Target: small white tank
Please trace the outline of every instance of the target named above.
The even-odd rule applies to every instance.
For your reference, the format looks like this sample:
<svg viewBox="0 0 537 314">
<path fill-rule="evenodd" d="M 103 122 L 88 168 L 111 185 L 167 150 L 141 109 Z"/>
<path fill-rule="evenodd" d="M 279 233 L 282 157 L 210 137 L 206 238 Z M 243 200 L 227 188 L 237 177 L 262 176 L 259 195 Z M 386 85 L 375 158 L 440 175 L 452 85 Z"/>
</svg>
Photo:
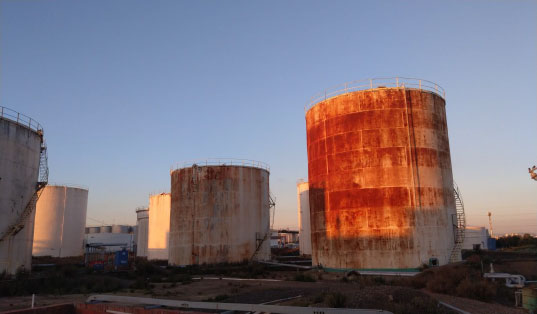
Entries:
<svg viewBox="0 0 537 314">
<path fill-rule="evenodd" d="M 168 260 L 169 229 L 170 227 L 170 207 L 171 193 L 160 193 L 162 194 L 151 195 L 149 203 L 149 218 L 148 241 L 148 247 L 147 256 L 149 260 Z"/>
<path fill-rule="evenodd" d="M 130 229 L 130 226 L 124 225 L 112 225 L 111 230 L 112 233 L 129 233 Z"/>
<path fill-rule="evenodd" d="M 309 187 L 308 182 L 299 181 L 297 184 L 297 193 L 298 211 L 299 233 L 299 249 L 301 255 L 311 255 L 312 253 L 311 237 L 310 218 L 309 195 Z"/>
<path fill-rule="evenodd" d="M 137 236 L 136 240 L 137 250 L 136 255 L 140 257 L 147 257 L 148 243 L 148 232 L 149 212 L 148 208 L 143 207 L 139 207 L 136 209 L 137 219 L 137 229 L 136 227 Z"/>
<path fill-rule="evenodd" d="M 33 256 L 47 256 L 60 257 L 79 256 L 83 255 L 83 244 L 86 219 L 88 196 L 88 190 L 84 188 L 64 186 L 46 186 L 37 204 L 35 223 L 33 246 Z"/>
</svg>

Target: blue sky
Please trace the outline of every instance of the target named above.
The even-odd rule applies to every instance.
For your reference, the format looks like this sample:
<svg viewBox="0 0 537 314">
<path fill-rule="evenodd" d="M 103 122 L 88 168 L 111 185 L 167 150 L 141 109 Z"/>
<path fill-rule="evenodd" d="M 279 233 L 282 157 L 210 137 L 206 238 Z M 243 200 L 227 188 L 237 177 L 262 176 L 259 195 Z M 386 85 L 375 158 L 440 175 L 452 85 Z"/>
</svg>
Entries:
<svg viewBox="0 0 537 314">
<path fill-rule="evenodd" d="M 307 177 L 307 162 L 304 105 L 311 96 L 329 87 L 348 81 L 373 77 L 399 76 L 416 77 L 435 81 L 446 90 L 448 123 L 454 176 L 462 191 L 470 225 L 488 225 L 486 213 L 492 210 L 495 232 L 537 232 L 537 183 L 529 179 L 527 168 L 537 162 L 537 1 L 142 1 L 128 0 L 60 1 L 36 1 L 0 0 L 0 104 L 31 116 L 44 126 L 49 149 L 49 163 L 52 182 L 82 184 L 90 187 L 88 217 L 112 223 L 135 223 L 135 207 L 148 204 L 148 193 L 169 190 L 169 169 L 175 162 L 208 157 L 230 157 L 260 160 L 271 164 L 271 188 L 277 199 L 276 227 L 296 227 L 296 179 Z"/>
</svg>

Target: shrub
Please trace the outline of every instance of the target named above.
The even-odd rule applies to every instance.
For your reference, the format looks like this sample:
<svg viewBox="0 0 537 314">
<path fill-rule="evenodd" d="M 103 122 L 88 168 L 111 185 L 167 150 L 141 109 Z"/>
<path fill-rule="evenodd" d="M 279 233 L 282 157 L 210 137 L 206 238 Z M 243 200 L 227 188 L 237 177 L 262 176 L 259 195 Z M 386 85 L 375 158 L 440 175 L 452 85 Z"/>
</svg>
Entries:
<svg viewBox="0 0 537 314">
<path fill-rule="evenodd" d="M 324 299 L 328 307 L 337 308 L 344 308 L 347 302 L 347 298 L 344 294 L 337 292 L 333 293 L 328 293 Z"/>
<path fill-rule="evenodd" d="M 313 277 L 308 274 L 300 273 L 299 273 L 295 275 L 294 279 L 295 281 L 308 282 L 314 282 L 316 281 Z"/>
</svg>

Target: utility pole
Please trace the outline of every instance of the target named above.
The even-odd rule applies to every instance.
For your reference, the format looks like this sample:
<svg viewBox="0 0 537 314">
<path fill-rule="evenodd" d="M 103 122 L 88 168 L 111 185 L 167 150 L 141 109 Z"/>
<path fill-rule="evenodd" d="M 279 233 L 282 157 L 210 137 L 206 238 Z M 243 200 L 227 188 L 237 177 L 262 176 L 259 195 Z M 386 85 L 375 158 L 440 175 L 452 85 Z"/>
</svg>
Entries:
<svg viewBox="0 0 537 314">
<path fill-rule="evenodd" d="M 488 212 L 489 222 L 490 236 L 491 238 L 495 237 L 493 235 L 493 230 L 491 216 L 492 216 L 491 212 Z"/>
</svg>

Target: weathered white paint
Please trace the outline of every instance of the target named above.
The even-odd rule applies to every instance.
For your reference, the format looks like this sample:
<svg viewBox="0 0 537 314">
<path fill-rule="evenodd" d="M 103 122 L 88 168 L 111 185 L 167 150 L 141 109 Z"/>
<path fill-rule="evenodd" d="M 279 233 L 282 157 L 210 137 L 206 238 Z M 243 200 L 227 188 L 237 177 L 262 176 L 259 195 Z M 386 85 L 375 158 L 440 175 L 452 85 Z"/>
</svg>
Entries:
<svg viewBox="0 0 537 314">
<path fill-rule="evenodd" d="M 40 147 L 42 140 L 42 136 L 29 128 L 0 117 L 0 233 L 4 233 L 9 226 L 15 223 L 28 204 L 36 190 L 39 172 Z M 18 268 L 31 269 L 31 259 L 35 209 L 27 220 L 24 228 L 16 234 L 0 242 L 0 273 L 4 271 L 9 274 L 15 274 Z"/>
<path fill-rule="evenodd" d="M 264 169 L 253 167 L 220 165 L 222 166 L 194 166 L 176 170 L 171 173 L 171 203 L 170 226 L 169 263 L 173 265 L 207 264 L 240 262 L 251 259 L 254 255 L 258 244 L 262 243 L 254 259 L 261 260 L 266 260 L 270 258 L 270 244 L 269 223 L 270 219 L 269 204 L 269 172 Z"/>
<path fill-rule="evenodd" d="M 297 193 L 298 211 L 299 233 L 299 246 L 300 254 L 305 255 L 312 255 L 311 236 L 310 216 L 309 197 L 309 187 L 308 182 L 298 182 L 297 185 Z"/>
<path fill-rule="evenodd" d="M 46 186 L 38 201 L 35 219 L 35 224 L 33 246 L 33 256 L 48 256 L 59 257 L 80 256 L 84 253 L 83 244 L 87 209 L 88 195 L 88 190 L 76 187 L 60 186 Z"/>
<path fill-rule="evenodd" d="M 473 249 L 474 244 L 479 244 L 481 249 L 488 249 L 488 241 L 489 235 L 488 231 L 485 227 L 469 226 L 465 230 L 465 237 L 462 249 L 469 250 Z"/>
<path fill-rule="evenodd" d="M 160 193 L 162 194 L 150 195 L 149 206 L 148 243 L 147 256 L 149 260 L 168 260 L 169 229 L 170 227 L 170 209 L 171 193 Z"/>
<path fill-rule="evenodd" d="M 137 233 L 136 242 L 137 248 L 136 255 L 140 257 L 147 257 L 148 241 L 148 230 L 149 216 L 149 212 L 148 208 L 136 208 L 137 218 L 137 222 L 136 235 Z"/>
</svg>

